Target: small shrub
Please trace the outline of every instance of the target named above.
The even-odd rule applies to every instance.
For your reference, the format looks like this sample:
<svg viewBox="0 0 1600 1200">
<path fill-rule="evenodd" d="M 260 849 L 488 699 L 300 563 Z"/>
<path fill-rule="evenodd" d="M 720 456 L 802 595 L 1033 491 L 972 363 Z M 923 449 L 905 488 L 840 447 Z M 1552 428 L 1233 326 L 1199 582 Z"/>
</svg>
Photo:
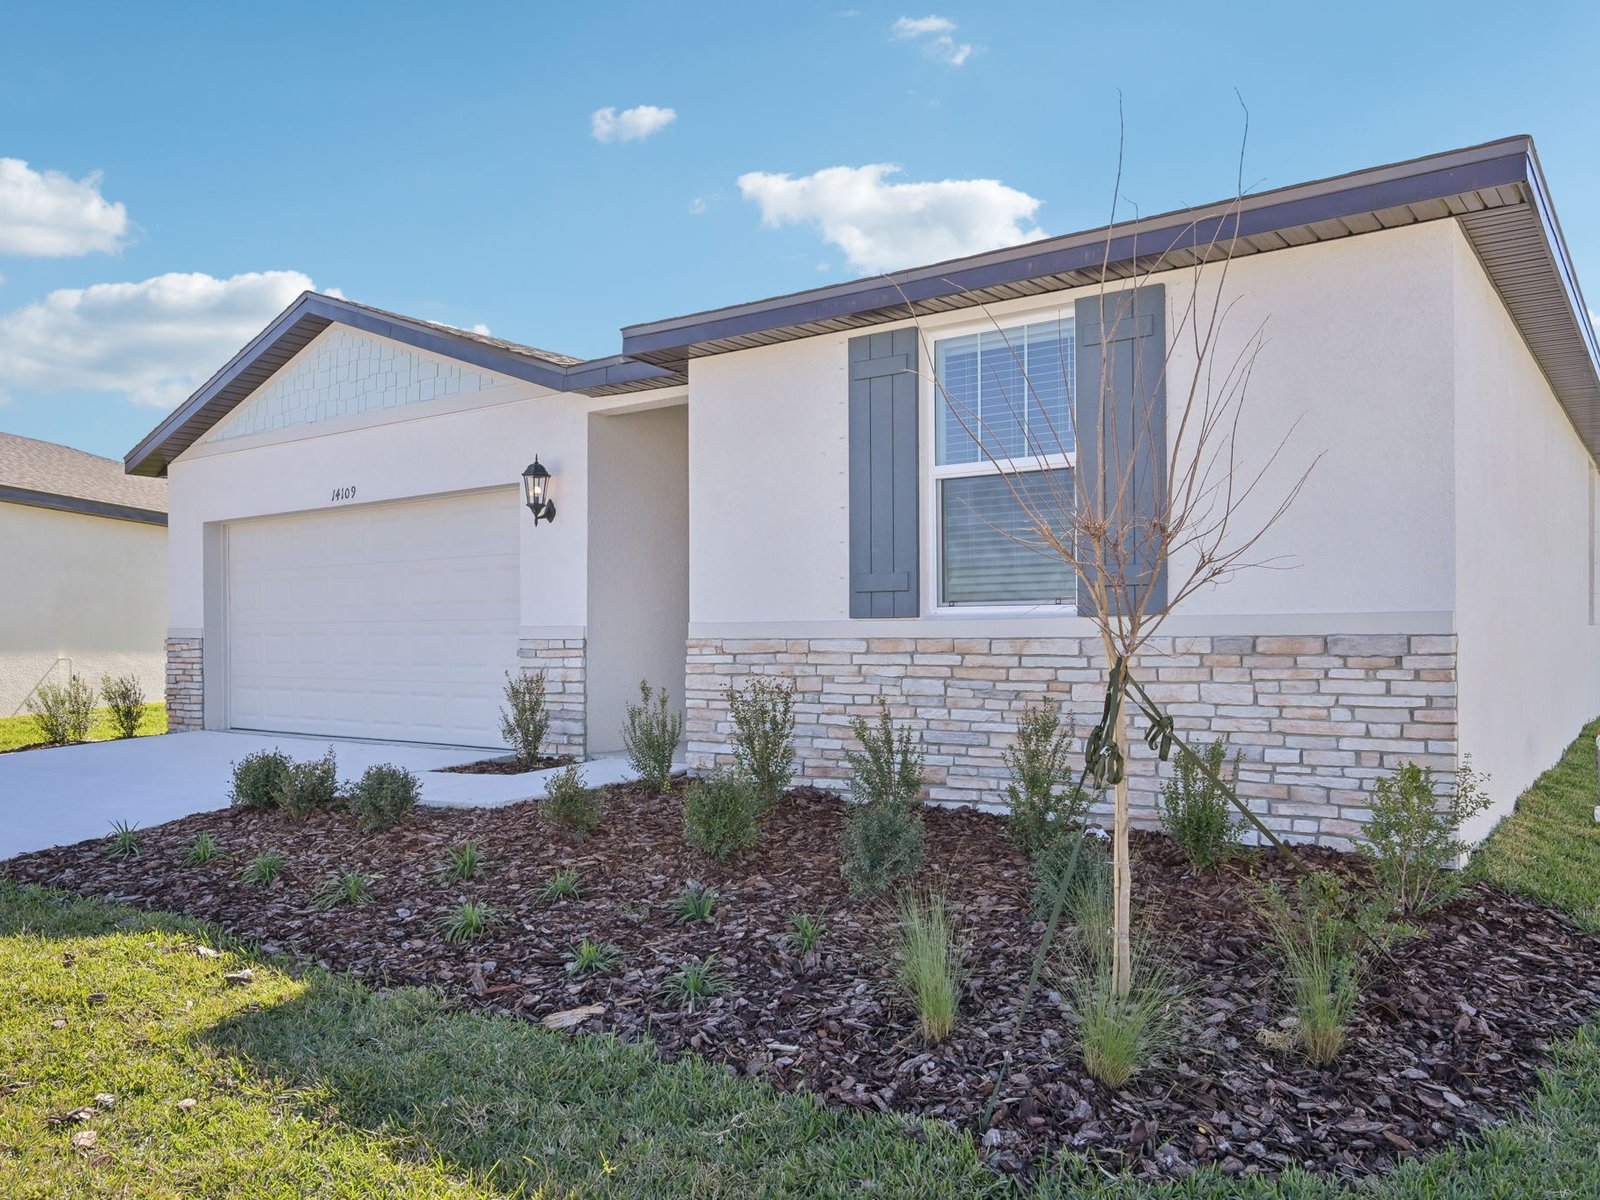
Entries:
<svg viewBox="0 0 1600 1200">
<path fill-rule="evenodd" d="M 348 787 L 347 806 L 357 818 L 363 832 L 376 832 L 389 829 L 399 824 L 420 801 L 421 783 L 417 776 L 409 770 L 392 764 L 375 764 L 364 771 L 359 781 Z"/>
<path fill-rule="evenodd" d="M 546 675 L 542 670 L 514 675 L 507 673 L 504 689 L 505 703 L 501 711 L 501 734 L 506 743 L 511 746 L 519 763 L 527 767 L 536 766 L 541 759 L 541 749 L 549 728 L 550 719 L 546 698 Z"/>
<path fill-rule="evenodd" d="M 280 778 L 276 798 L 278 808 L 292 817 L 301 819 L 313 812 L 334 808 L 338 801 L 337 765 L 334 750 L 330 747 L 321 758 L 290 764 L 286 773 Z"/>
<path fill-rule="evenodd" d="M 871 724 L 859 717 L 852 719 L 852 728 L 863 749 L 845 753 L 853 774 L 852 793 L 855 802 L 841 837 L 842 873 L 854 892 L 881 893 L 896 880 L 914 872 L 923 861 L 924 831 L 920 813 L 923 758 L 909 729 L 899 729 L 891 719 L 886 704 L 880 703 L 877 719 Z"/>
<path fill-rule="evenodd" d="M 682 963 L 678 971 L 664 981 L 661 989 L 662 993 L 690 1012 L 694 1012 L 710 998 L 720 993 L 724 986 L 722 978 L 714 969 L 715 956 L 711 956 L 702 961 Z"/>
<path fill-rule="evenodd" d="M 738 767 L 749 780 L 763 806 L 769 808 L 777 802 L 790 785 L 794 774 L 794 687 L 793 682 L 756 677 L 751 679 L 742 690 L 729 687 L 725 693 L 733 726 L 732 748 Z"/>
<path fill-rule="evenodd" d="M 487 905 L 470 901 L 462 903 L 438 919 L 438 924 L 445 942 L 449 944 L 459 944 L 478 939 L 485 935 L 491 927 L 499 922 L 499 914 Z"/>
<path fill-rule="evenodd" d="M 270 851 L 257 855 L 242 869 L 240 877 L 242 883 L 261 886 L 269 885 L 279 878 L 287 865 L 287 857 L 280 852 Z"/>
<path fill-rule="evenodd" d="M 1177 1040 L 1181 1003 L 1172 971 L 1145 945 L 1135 944 L 1128 992 L 1120 994 L 1115 986 L 1113 961 L 1107 938 L 1106 949 L 1081 952 L 1069 977 L 1063 980 L 1061 990 L 1068 996 L 1088 1074 L 1110 1087 L 1120 1089 Z"/>
<path fill-rule="evenodd" d="M 573 949 L 571 958 L 567 965 L 569 974 L 578 975 L 589 973 L 606 973 L 613 969 L 621 957 L 621 950 L 610 942 L 595 942 L 586 937 Z"/>
<path fill-rule="evenodd" d="M 105 852 L 107 857 L 117 859 L 138 857 L 142 850 L 142 836 L 136 825 L 118 821 L 112 824 L 112 829 Z"/>
<path fill-rule="evenodd" d="M 598 827 L 603 817 L 604 807 L 603 793 L 598 789 L 590 789 L 583 784 L 578 766 L 573 764 L 551 776 L 546 785 L 546 794 L 540 805 L 542 816 L 579 840 L 586 837 Z"/>
<path fill-rule="evenodd" d="M 900 901 L 894 952 L 894 975 L 897 985 L 917 1011 L 920 1031 L 927 1042 L 935 1045 L 947 1039 L 954 1030 L 959 1003 L 965 947 L 957 938 L 944 894 L 937 892 L 910 893 Z"/>
<path fill-rule="evenodd" d="M 1491 803 L 1481 787 L 1481 777 L 1472 769 L 1470 757 L 1462 759 L 1453 788 L 1446 796 L 1439 797 L 1432 770 L 1407 762 L 1396 774 L 1377 780 L 1361 851 L 1372 860 L 1376 886 L 1400 913 L 1414 915 L 1435 908 L 1453 898 L 1461 886 L 1461 872 L 1450 869 L 1470 847 L 1458 837 L 1460 826 Z"/>
<path fill-rule="evenodd" d="M 575 871 L 567 868 L 558 868 L 539 893 L 538 898 L 541 902 L 550 903 L 561 900 L 575 900 L 580 898 L 581 888 L 579 877 Z"/>
<path fill-rule="evenodd" d="M 313 907 L 324 910 L 330 909 L 342 903 L 365 905 L 371 901 L 370 885 L 372 878 L 358 871 L 349 871 L 329 878 L 322 889 L 312 899 Z"/>
<path fill-rule="evenodd" d="M 293 763 L 287 754 L 275 749 L 252 752 L 232 765 L 232 784 L 229 794 L 229 803 L 236 807 L 264 809 L 276 807 L 279 797 L 288 785 L 288 779 Z"/>
<path fill-rule="evenodd" d="M 1162 786 L 1160 812 L 1165 829 L 1184 852 L 1193 868 L 1208 872 L 1237 847 L 1241 837 L 1240 825 L 1233 819 L 1232 804 L 1224 789 L 1215 782 L 1187 754 L 1176 755 L 1174 775 Z M 1231 787 L 1235 784 L 1242 755 L 1236 753 L 1230 763 L 1227 759 L 1225 741 L 1219 738 L 1204 747 L 1201 756 L 1207 768 Z"/>
<path fill-rule="evenodd" d="M 922 863 L 924 851 L 924 829 L 919 815 L 898 804 L 885 802 L 851 805 L 846 826 L 841 835 L 842 873 L 854 893 L 881 894 L 897 880 L 915 872 Z"/>
<path fill-rule="evenodd" d="M 1324 871 L 1299 879 L 1292 899 L 1274 884 L 1264 888 L 1258 905 L 1284 969 L 1287 990 L 1298 1021 L 1296 1035 L 1308 1059 L 1325 1066 L 1337 1059 L 1358 1000 L 1365 967 L 1370 920 L 1360 913 L 1338 878 Z"/>
<path fill-rule="evenodd" d="M 135 737 L 143 717 L 146 698 L 138 677 L 131 674 L 115 677 L 103 676 L 101 690 L 102 697 L 111 712 L 112 723 L 119 738 L 125 739 Z"/>
<path fill-rule="evenodd" d="M 1032 868 L 1035 880 L 1032 902 L 1033 913 L 1037 919 L 1047 920 L 1059 892 L 1065 889 L 1067 894 L 1062 911 L 1070 918 L 1077 914 L 1085 900 L 1109 894 L 1112 874 L 1111 854 L 1105 839 L 1089 834 L 1084 836 L 1080 847 L 1077 837 L 1061 838 L 1033 857 Z"/>
<path fill-rule="evenodd" d="M 640 680 L 640 703 L 627 705 L 624 742 L 629 764 L 647 786 L 658 791 L 666 790 L 670 782 L 673 759 L 684 728 L 683 714 L 670 712 L 667 689 L 653 690 L 647 681 Z"/>
<path fill-rule="evenodd" d="M 861 751 L 845 751 L 845 757 L 852 773 L 852 798 L 859 804 L 885 803 L 910 808 L 918 804 L 924 781 L 923 772 L 924 758 L 909 727 L 902 729 L 893 722 L 886 703 L 880 702 L 876 719 L 871 723 L 860 717 L 852 717 L 851 726 L 855 737 L 861 744 Z"/>
<path fill-rule="evenodd" d="M 1028 707 L 1019 719 L 1015 743 L 1003 755 L 1012 779 L 1007 788 L 1009 804 L 1007 831 L 1019 847 L 1031 857 L 1046 850 L 1086 816 L 1091 797 L 1075 785 L 1070 763 L 1072 727 L 1062 725 L 1059 708 L 1051 702 Z"/>
<path fill-rule="evenodd" d="M 224 852 L 210 832 L 202 832 L 185 852 L 182 861 L 189 866 L 204 866 L 223 856 Z"/>
<path fill-rule="evenodd" d="M 709 920 L 714 914 L 717 904 L 718 894 L 713 888 L 692 882 L 686 885 L 670 906 L 676 921 L 680 923 Z"/>
<path fill-rule="evenodd" d="M 759 837 L 761 817 L 766 807 L 748 777 L 738 771 L 718 771 L 692 783 L 685 791 L 683 813 L 685 842 L 724 863 L 731 854 L 755 844 Z"/>
<path fill-rule="evenodd" d="M 65 684 L 42 683 L 25 702 L 26 711 L 31 715 L 43 741 L 55 745 L 84 742 L 89 735 L 97 695 L 94 688 L 74 673 Z"/>
<path fill-rule="evenodd" d="M 434 872 L 441 882 L 449 883 L 465 881 L 477 877 L 482 871 L 484 864 L 478 840 L 472 839 L 458 846 L 448 848 L 446 852 L 446 862 Z"/>
<path fill-rule="evenodd" d="M 802 912 L 795 912 L 791 919 L 791 930 L 787 937 L 789 944 L 796 954 L 804 956 L 813 952 L 819 944 L 825 931 L 825 927 L 819 919 Z"/>
</svg>

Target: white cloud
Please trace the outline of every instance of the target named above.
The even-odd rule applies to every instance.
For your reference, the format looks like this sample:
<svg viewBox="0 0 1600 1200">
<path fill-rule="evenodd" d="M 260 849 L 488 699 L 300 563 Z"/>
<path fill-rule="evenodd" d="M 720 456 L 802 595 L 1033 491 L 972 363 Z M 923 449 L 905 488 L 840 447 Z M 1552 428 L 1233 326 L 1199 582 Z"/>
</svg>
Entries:
<svg viewBox="0 0 1600 1200">
<path fill-rule="evenodd" d="M 927 57 L 950 66 L 959 67 L 967 61 L 974 49 L 972 43 L 958 42 L 953 36 L 958 26 L 952 20 L 938 15 L 930 15 L 921 18 L 901 17 L 891 25 L 891 34 L 894 39 L 918 42 Z"/>
<path fill-rule="evenodd" d="M 957 27 L 953 21 L 937 15 L 931 15 L 921 18 L 900 17 L 890 28 L 897 38 L 909 39 L 931 34 L 952 33 Z"/>
<path fill-rule="evenodd" d="M 677 114 L 673 108 L 641 105 L 620 111 L 612 107 L 601 108 L 593 113 L 591 119 L 591 131 L 595 140 L 603 143 L 642 140 L 665 128 L 676 120 Z"/>
<path fill-rule="evenodd" d="M 691 202 L 689 206 L 689 212 L 693 215 L 702 215 L 708 211 L 708 204 L 704 197 L 697 196 Z"/>
<path fill-rule="evenodd" d="M 97 171 L 78 181 L 59 171 L 35 171 L 23 160 L 0 156 L 0 253 L 42 257 L 78 256 L 93 252 L 116 253 L 130 230 L 125 205 L 109 202 L 100 194 L 101 176 Z"/>
<path fill-rule="evenodd" d="M 170 407 L 185 399 L 301 293 L 314 287 L 310 278 L 294 271 L 269 271 L 218 279 L 202 273 L 171 273 L 134 283 L 99 284 L 80 289 L 61 289 L 0 316 L 0 388 L 48 393 L 75 390 L 120 393 L 140 405 Z"/>
<path fill-rule="evenodd" d="M 1032 222 L 1041 201 L 992 179 L 952 180 L 917 183 L 887 182 L 901 168 L 882 163 L 855 167 L 832 167 L 798 178 L 785 174 L 751 172 L 737 180 L 743 196 L 759 205 L 764 223 L 772 228 L 794 223 L 816 225 L 825 240 L 841 248 L 852 266 L 865 273 L 876 273 L 1024 242 L 1044 235 Z"/>
</svg>

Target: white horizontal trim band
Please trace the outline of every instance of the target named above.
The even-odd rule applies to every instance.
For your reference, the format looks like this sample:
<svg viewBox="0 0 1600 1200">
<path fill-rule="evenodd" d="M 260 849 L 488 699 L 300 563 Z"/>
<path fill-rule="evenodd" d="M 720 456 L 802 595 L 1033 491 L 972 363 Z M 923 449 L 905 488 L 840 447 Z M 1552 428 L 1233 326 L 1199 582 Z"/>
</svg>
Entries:
<svg viewBox="0 0 1600 1200">
<path fill-rule="evenodd" d="M 979 617 L 941 614 L 916 618 L 818 621 L 690 622 L 689 638 L 772 638 L 953 637 L 1097 637 L 1099 629 L 1090 618 L 992 614 Z M 1156 636 L 1266 636 L 1358 634 L 1389 634 L 1437 635 L 1455 633 L 1454 613 L 1448 610 L 1415 612 L 1175 615 L 1162 624 Z"/>
</svg>

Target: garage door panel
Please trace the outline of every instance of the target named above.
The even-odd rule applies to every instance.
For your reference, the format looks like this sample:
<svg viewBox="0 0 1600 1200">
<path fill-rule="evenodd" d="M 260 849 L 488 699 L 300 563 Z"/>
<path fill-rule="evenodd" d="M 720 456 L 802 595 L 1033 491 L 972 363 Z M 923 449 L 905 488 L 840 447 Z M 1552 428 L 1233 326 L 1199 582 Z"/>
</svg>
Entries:
<svg viewBox="0 0 1600 1200">
<path fill-rule="evenodd" d="M 228 529 L 229 721 L 235 728 L 499 747 L 498 714 L 504 674 L 516 661 L 518 626 L 517 500 L 514 489 L 241 523 Z"/>
</svg>

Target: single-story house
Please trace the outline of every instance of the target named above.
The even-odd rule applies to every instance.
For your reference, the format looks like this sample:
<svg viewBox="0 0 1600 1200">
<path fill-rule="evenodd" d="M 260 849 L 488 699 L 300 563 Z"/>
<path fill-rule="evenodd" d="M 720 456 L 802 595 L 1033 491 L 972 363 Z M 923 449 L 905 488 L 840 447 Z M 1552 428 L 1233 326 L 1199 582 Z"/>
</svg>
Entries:
<svg viewBox="0 0 1600 1200">
<path fill-rule="evenodd" d="M 1600 629 L 1596 623 L 1600 355 L 1531 140 L 1520 137 L 896 273 L 622 329 L 621 354 L 589 362 L 306 293 L 126 456 L 128 471 L 171 481 L 169 703 L 174 729 L 229 728 L 496 747 L 498 694 L 507 669 L 546 669 L 562 747 L 591 755 L 615 749 L 641 676 L 687 708 L 690 762 L 703 767 L 726 755 L 726 687 L 761 672 L 795 679 L 802 774 L 821 783 L 842 777 L 850 720 L 884 698 L 921 730 L 933 800 L 998 804 L 1016 713 L 1042 695 L 1064 699 L 1083 733 L 1099 715 L 1105 666 L 1092 620 L 1078 613 L 1072 572 L 1008 538 L 1015 501 L 951 421 L 952 396 L 981 407 L 985 387 L 1026 356 L 1058 385 L 1039 405 L 1067 421 L 1098 353 L 1100 292 L 1142 284 L 1141 311 L 1125 325 L 1132 354 L 1182 367 L 1195 353 L 1179 334 L 1206 246 L 1232 244 L 1222 295 L 1234 330 L 1266 329 L 1240 434 L 1242 462 L 1280 452 L 1288 481 L 1320 454 L 1301 494 L 1257 549 L 1279 563 L 1185 598 L 1139 667 L 1183 730 L 1224 736 L 1246 759 L 1241 788 L 1289 837 L 1340 844 L 1355 832 L 1374 779 L 1410 758 L 1449 772 L 1469 753 L 1496 800 L 1480 834 L 1600 707 Z M 1182 408 L 1156 371 L 1131 374 L 1118 403 L 1177 422 Z M 524 474 L 537 456 L 556 515 L 524 506 Z M 1135 756 L 1135 803 L 1152 801 L 1158 765 Z M 1079 467 L 1070 443 L 1047 466 L 1062 473 Z"/>
<path fill-rule="evenodd" d="M 98 689 L 103 675 L 137 675 L 150 701 L 160 700 L 164 681 L 164 642 L 168 620 L 165 482 L 126 474 L 121 463 L 62 445 L 0 433 L 0 538 L 4 583 L 0 588 L 0 716 L 20 715 L 41 683 L 63 684 L 75 673 Z"/>
</svg>

